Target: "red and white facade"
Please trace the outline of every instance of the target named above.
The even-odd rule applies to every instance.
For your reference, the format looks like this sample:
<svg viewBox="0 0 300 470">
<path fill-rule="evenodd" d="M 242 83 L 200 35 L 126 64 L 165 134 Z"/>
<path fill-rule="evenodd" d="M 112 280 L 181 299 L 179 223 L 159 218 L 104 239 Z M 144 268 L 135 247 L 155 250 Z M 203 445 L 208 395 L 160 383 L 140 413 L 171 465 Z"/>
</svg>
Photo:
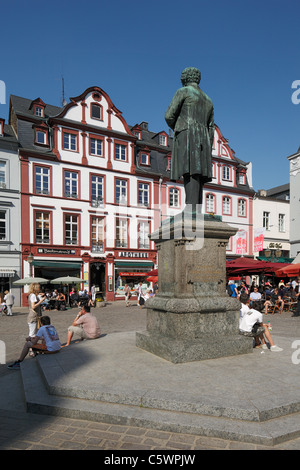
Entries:
<svg viewBox="0 0 300 470">
<path fill-rule="evenodd" d="M 131 281 L 136 285 L 156 264 L 156 245 L 148 239 L 148 234 L 155 230 L 162 220 L 183 210 L 185 195 L 182 180 L 174 183 L 169 180 L 168 175 L 171 154 L 169 136 L 163 131 L 153 137 L 153 146 L 141 142 L 141 129 L 139 125 L 130 128 L 107 94 L 99 87 L 93 87 L 76 97 L 56 114 L 47 115 L 47 106 L 40 98 L 31 102 L 28 114 L 11 109 L 10 118 L 22 143 L 22 131 L 27 139 L 30 130 L 32 138 L 32 146 L 21 145 L 19 152 L 21 171 L 21 220 L 22 276 L 34 275 L 52 279 L 67 275 L 78 275 L 86 281 L 81 286 L 89 291 L 93 283 L 108 301 L 119 298 L 119 286 Z M 222 215 L 223 220 L 240 229 L 239 237 L 233 237 L 228 246 L 228 257 L 238 255 L 253 255 L 253 191 L 249 184 L 249 167 L 235 157 L 227 142 L 216 125 L 213 149 L 213 181 L 204 187 L 203 212 Z M 165 165 L 164 175 L 152 170 L 150 163 L 151 152 L 159 146 Z M 33 263 L 28 262 L 28 254 L 33 254 Z M 22 302 L 26 305 L 26 292 Z"/>
</svg>

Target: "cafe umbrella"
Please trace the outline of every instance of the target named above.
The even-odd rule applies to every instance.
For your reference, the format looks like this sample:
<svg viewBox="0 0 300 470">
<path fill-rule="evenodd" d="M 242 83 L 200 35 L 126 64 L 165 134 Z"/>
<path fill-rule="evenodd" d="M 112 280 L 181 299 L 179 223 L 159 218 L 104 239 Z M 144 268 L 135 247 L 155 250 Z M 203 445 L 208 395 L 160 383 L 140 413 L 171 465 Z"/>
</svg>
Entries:
<svg viewBox="0 0 300 470">
<path fill-rule="evenodd" d="M 72 276 L 63 276 L 65 277 L 61 277 L 51 280 L 51 284 L 59 284 L 64 285 L 62 284 L 67 284 L 67 285 L 80 283 L 87 282 L 83 279 Z M 70 295 L 69 289 L 68 290 L 68 299 Z"/>
<path fill-rule="evenodd" d="M 20 279 L 16 281 L 13 282 L 13 285 L 22 285 L 20 286 L 28 285 L 33 283 L 42 284 L 46 284 L 50 282 L 49 280 L 44 278 L 38 277 L 28 277 L 26 278 Z"/>
</svg>

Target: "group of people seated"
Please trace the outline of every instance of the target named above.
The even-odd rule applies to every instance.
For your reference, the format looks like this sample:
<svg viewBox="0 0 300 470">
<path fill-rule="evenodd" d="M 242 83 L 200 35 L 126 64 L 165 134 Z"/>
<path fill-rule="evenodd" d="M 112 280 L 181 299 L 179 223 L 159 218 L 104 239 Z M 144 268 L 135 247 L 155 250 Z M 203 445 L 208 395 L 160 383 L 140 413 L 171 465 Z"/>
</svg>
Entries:
<svg viewBox="0 0 300 470">
<path fill-rule="evenodd" d="M 40 299 L 44 298 L 41 304 L 42 310 L 66 310 L 68 303 L 70 307 L 79 307 L 85 304 L 85 305 L 94 306 L 94 303 L 91 298 L 86 289 L 79 291 L 73 288 L 69 293 L 69 295 L 64 293 L 63 290 L 59 290 L 55 289 L 52 292 L 47 290 L 43 293 L 41 291 L 38 297 Z"/>
<path fill-rule="evenodd" d="M 40 325 L 41 325 L 36 334 L 27 337 L 24 345 L 18 360 L 8 366 L 9 369 L 19 369 L 22 361 L 23 361 L 30 351 L 32 351 L 34 356 L 38 353 L 51 354 L 59 352 L 62 348 L 70 345 L 73 335 L 77 335 L 81 340 L 90 340 L 98 338 L 101 336 L 101 329 L 95 316 L 91 314 L 89 306 L 82 304 L 81 309 L 75 318 L 72 324 L 68 329 L 67 342 L 63 345 L 61 344 L 57 330 L 52 324 L 49 316 L 42 316 L 40 319 Z"/>
<path fill-rule="evenodd" d="M 264 309 L 264 313 L 267 315 L 270 307 L 274 309 L 276 306 L 282 314 L 285 305 L 297 304 L 299 296 L 300 278 L 298 282 L 292 281 L 285 284 L 282 280 L 277 286 L 273 285 L 269 282 L 263 283 L 259 286 L 257 286 L 254 281 L 250 287 L 243 280 L 238 287 L 235 285 L 234 281 L 229 281 L 227 287 L 227 293 L 231 296 L 240 299 L 242 294 L 246 294 L 249 296 L 248 301 L 250 307 L 260 311 Z"/>
</svg>

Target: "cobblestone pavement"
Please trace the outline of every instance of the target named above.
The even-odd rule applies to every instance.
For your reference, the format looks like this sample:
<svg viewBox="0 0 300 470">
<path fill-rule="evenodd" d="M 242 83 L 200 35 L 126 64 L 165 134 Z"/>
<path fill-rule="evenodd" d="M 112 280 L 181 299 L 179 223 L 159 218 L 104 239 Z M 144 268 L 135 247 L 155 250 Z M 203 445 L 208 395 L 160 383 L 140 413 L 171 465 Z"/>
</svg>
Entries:
<svg viewBox="0 0 300 470">
<path fill-rule="evenodd" d="M 10 385 L 15 398 L 15 404 L 13 408 L 3 410 L 0 398 L 0 450 L 116 450 L 123 451 L 154 450 L 177 451 L 210 450 L 246 450 L 269 449 L 300 450 L 300 438 L 270 448 L 265 446 L 187 434 L 160 431 L 144 428 L 95 422 L 59 417 L 30 414 L 25 411 L 20 372 L 8 370 L 4 363 L 0 367 L 0 395 L 4 381 Z M 133 305 L 127 309 L 123 302 L 114 302 L 103 308 L 96 308 L 92 311 L 97 317 L 103 333 L 111 333 L 124 331 L 143 330 L 146 324 L 146 310 Z M 26 319 L 27 315 L 27 309 L 15 307 L 12 317 L 0 316 L 0 339 L 6 344 L 6 364 L 14 361 L 18 356 L 28 332 Z M 281 315 L 277 314 L 268 316 L 266 320 L 270 319 L 278 336 L 286 336 L 295 337 L 295 327 L 298 332 L 300 318 L 291 318 L 291 314 L 285 313 Z M 48 313 L 52 322 L 57 328 L 62 343 L 66 341 L 67 335 L 67 328 L 72 322 L 77 313 L 78 309 L 73 309 L 62 312 L 52 311 Z"/>
</svg>

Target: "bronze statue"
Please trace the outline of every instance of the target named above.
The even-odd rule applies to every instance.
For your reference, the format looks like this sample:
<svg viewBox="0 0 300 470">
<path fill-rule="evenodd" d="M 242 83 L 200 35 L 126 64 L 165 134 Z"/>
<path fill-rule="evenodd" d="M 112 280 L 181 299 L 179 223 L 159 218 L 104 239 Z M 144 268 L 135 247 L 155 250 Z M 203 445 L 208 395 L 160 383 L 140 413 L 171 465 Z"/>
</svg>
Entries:
<svg viewBox="0 0 300 470">
<path fill-rule="evenodd" d="M 186 195 L 186 204 L 192 205 L 192 210 L 194 213 L 197 204 L 202 204 L 202 193 L 204 184 L 212 180 L 212 160 L 211 156 L 214 133 L 214 113 L 213 104 L 209 97 L 198 87 L 202 76 L 199 69 L 192 67 L 184 69 L 181 76 L 181 80 L 183 87 L 177 90 L 165 114 L 165 119 L 170 128 L 174 131 L 173 149 L 171 163 L 171 171 L 170 180 L 175 181 L 183 176 Z"/>
</svg>

